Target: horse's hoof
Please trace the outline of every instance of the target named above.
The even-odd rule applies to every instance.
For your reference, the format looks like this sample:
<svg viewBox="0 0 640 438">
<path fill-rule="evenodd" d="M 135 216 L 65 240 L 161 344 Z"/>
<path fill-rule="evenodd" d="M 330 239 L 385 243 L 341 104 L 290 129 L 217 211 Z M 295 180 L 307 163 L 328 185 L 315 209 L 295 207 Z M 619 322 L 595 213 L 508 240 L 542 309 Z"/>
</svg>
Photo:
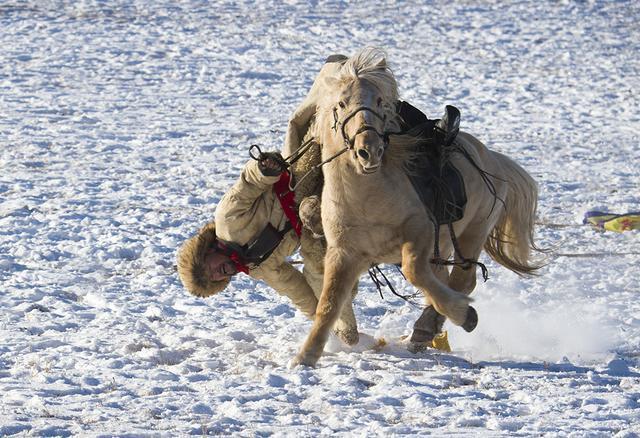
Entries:
<svg viewBox="0 0 640 438">
<path fill-rule="evenodd" d="M 289 368 L 292 369 L 296 368 L 300 366 L 304 366 L 315 367 L 315 365 L 317 361 L 315 361 L 307 357 L 306 357 L 299 354 L 291 360 L 289 364 Z"/>
<path fill-rule="evenodd" d="M 407 346 L 407 350 L 412 353 L 415 354 L 425 351 L 432 346 L 432 341 L 424 342 L 416 342 L 410 341 Z"/>
<path fill-rule="evenodd" d="M 430 330 L 424 330 L 417 328 L 414 325 L 414 328 L 409 341 L 413 344 L 430 344 L 435 336 L 437 334 Z"/>
<path fill-rule="evenodd" d="M 468 309 L 466 319 L 462 326 L 463 329 L 468 332 L 472 332 L 476 327 L 478 323 L 478 315 L 475 309 L 471 306 L 469 306 Z"/>
<path fill-rule="evenodd" d="M 421 315 L 414 324 L 413 331 L 411 335 L 410 342 L 420 344 L 425 343 L 430 345 L 435 336 L 442 331 L 442 328 L 445 320 L 444 316 L 439 314 L 432 305 L 428 305 L 423 311 Z"/>
<path fill-rule="evenodd" d="M 298 368 L 301 364 L 302 366 L 301 360 L 302 359 L 298 356 L 296 356 L 289 361 L 288 368 L 294 370 L 292 369 Z"/>
<path fill-rule="evenodd" d="M 358 344 L 359 340 L 359 334 L 357 328 L 351 328 L 344 330 L 334 330 L 335 335 L 343 342 L 347 345 L 352 346 Z"/>
</svg>

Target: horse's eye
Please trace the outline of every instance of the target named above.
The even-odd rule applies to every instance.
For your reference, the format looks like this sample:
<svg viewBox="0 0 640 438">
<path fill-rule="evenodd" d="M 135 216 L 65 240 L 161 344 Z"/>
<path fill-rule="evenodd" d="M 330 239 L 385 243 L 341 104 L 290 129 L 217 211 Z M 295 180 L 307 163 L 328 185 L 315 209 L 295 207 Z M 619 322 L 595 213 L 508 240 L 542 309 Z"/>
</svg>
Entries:
<svg viewBox="0 0 640 438">
<path fill-rule="evenodd" d="M 377 100 L 377 106 L 380 107 L 382 103 L 382 99 L 380 96 Z"/>
<path fill-rule="evenodd" d="M 340 101 L 339 104 L 340 108 L 345 109 L 345 103 L 342 101 Z"/>
</svg>

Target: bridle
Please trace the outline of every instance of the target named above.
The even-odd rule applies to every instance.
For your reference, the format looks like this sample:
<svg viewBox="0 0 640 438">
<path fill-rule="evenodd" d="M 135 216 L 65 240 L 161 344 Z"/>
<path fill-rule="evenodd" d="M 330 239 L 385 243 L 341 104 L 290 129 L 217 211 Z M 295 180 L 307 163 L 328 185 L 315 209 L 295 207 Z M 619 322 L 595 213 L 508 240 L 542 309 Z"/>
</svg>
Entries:
<svg viewBox="0 0 640 438">
<path fill-rule="evenodd" d="M 339 126 L 347 150 L 354 148 L 355 140 L 358 135 L 367 131 L 374 131 L 383 141 L 385 150 L 389 143 L 389 132 L 384 131 L 380 132 L 372 125 L 365 124 L 359 128 L 353 136 L 350 138 L 346 132 L 346 126 L 348 122 L 360 112 L 367 111 L 383 122 L 383 125 L 386 124 L 386 115 L 382 115 L 370 107 L 364 106 L 359 106 L 344 117 L 344 119 L 340 122 L 337 112 L 337 108 L 333 108 L 334 124 L 331 128 L 336 132 Z"/>
</svg>

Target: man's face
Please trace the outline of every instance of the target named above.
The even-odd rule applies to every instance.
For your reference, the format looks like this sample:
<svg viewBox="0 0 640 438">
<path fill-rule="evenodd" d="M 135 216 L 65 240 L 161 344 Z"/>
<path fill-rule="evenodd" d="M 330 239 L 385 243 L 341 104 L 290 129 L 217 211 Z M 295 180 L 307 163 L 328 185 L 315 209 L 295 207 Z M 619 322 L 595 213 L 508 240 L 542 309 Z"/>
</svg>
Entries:
<svg viewBox="0 0 640 438">
<path fill-rule="evenodd" d="M 205 269 L 210 280 L 215 281 L 219 281 L 229 279 L 238 272 L 235 265 L 228 256 L 216 251 L 210 251 L 205 258 Z"/>
</svg>

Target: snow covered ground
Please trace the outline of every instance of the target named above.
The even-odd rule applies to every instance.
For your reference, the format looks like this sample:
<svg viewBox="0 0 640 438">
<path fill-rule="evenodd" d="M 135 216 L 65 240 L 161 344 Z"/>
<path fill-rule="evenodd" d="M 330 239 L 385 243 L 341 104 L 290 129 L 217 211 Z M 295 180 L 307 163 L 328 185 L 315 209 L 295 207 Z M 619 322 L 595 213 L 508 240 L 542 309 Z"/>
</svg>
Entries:
<svg viewBox="0 0 640 438">
<path fill-rule="evenodd" d="M 632 1 L 560 2 L 346 2 L 337 0 L 304 2 L 101 0 L 6 0 L 0 3 L 0 436 L 172 436 L 195 435 L 286 436 L 388 436 L 392 435 L 503 436 L 638 436 L 640 428 L 640 233 L 601 233 L 580 224 L 588 209 L 640 210 L 640 26 L 640 4 Z M 487 260 L 491 278 L 474 292 L 481 323 L 472 335 L 447 325 L 453 352 L 408 353 L 401 340 L 421 311 L 386 292 L 384 301 L 365 278 L 355 306 L 363 338 L 358 346 L 348 349 L 333 338 L 316 369 L 286 367 L 305 336 L 311 323 L 266 286 L 240 275 L 224 293 L 207 300 L 190 297 L 181 286 L 174 269 L 176 248 L 205 222 L 246 161 L 251 142 L 279 150 L 289 114 L 302 99 L 326 56 L 337 52 L 350 54 L 367 44 L 386 48 L 404 97 L 435 119 L 448 102 L 461 108 L 463 128 L 521 163 L 540 182 L 539 240 L 556 252 L 540 277 L 526 281 Z M 405 293 L 413 291 L 390 268 L 388 273 Z"/>
</svg>

